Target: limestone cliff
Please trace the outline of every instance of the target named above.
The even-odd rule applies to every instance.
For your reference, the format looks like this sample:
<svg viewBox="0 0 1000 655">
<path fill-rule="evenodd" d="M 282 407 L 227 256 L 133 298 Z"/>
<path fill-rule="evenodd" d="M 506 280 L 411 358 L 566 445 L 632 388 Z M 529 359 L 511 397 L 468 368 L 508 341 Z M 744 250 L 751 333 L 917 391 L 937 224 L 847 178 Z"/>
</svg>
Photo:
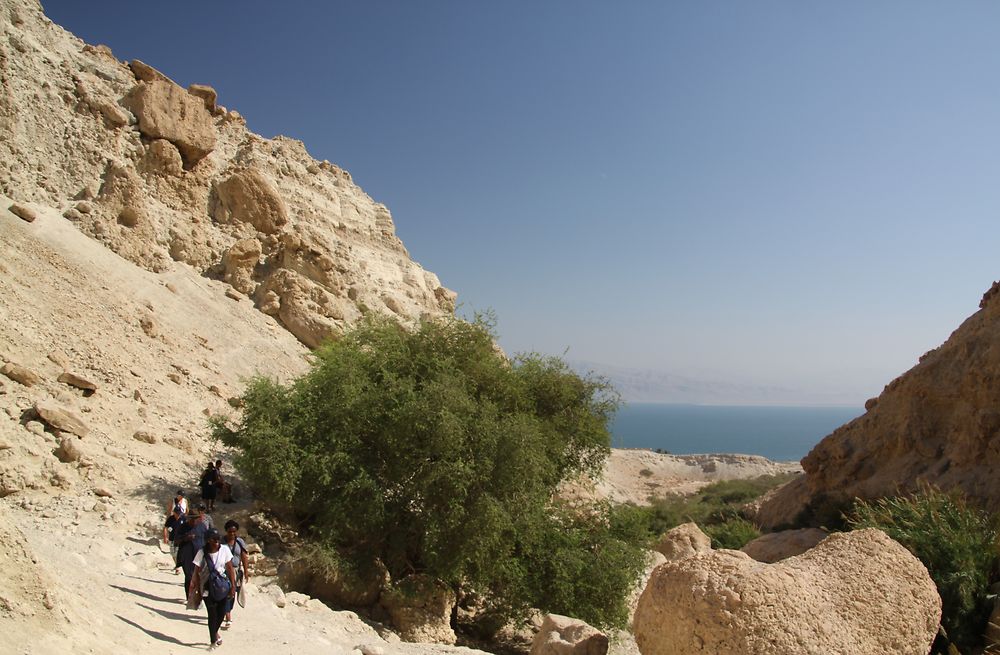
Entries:
<svg viewBox="0 0 1000 655">
<path fill-rule="evenodd" d="M 854 497 L 873 498 L 913 490 L 921 479 L 947 490 L 955 487 L 992 510 L 1000 510 L 1000 477 L 996 473 L 1000 464 L 1000 283 L 995 283 L 982 299 L 981 309 L 965 321 L 943 345 L 923 355 L 916 366 L 887 385 L 880 396 L 865 403 L 868 412 L 824 438 L 801 462 L 806 474 L 775 493 L 762 507 L 758 519 L 769 528 L 798 523 L 817 525 L 835 518 L 835 513 Z"/>
<path fill-rule="evenodd" d="M 309 346 L 343 330 L 368 310 L 394 315 L 404 322 L 454 311 L 455 294 L 442 286 L 437 277 L 413 262 L 396 234 L 389 210 L 366 195 L 339 166 L 311 158 L 301 142 L 282 137 L 267 140 L 249 131 L 240 115 L 217 104 L 213 88 L 197 84 L 184 89 L 153 68 L 137 60 L 125 65 L 106 46 L 89 46 L 47 19 L 36 0 L 4 0 L 0 5 L 0 192 L 29 206 L 54 207 L 83 232 L 146 270 L 163 273 L 183 263 L 204 275 L 226 281 Z"/>
</svg>

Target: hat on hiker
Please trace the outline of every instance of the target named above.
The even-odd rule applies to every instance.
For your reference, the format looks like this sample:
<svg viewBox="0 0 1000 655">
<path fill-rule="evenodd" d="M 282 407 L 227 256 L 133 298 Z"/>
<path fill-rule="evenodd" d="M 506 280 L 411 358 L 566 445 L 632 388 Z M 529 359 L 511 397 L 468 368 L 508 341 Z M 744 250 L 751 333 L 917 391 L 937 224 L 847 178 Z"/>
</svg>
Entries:
<svg viewBox="0 0 1000 655">
<path fill-rule="evenodd" d="M 205 537 L 205 541 L 217 540 L 221 540 L 220 534 L 218 530 L 214 528 L 207 530 Z"/>
</svg>

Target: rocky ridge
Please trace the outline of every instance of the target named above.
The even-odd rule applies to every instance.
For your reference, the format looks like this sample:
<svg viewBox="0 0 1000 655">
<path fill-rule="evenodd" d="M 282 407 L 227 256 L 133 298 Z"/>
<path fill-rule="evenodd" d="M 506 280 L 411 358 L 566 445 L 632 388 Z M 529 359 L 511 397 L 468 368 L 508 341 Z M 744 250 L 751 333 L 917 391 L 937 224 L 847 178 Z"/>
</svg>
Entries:
<svg viewBox="0 0 1000 655">
<path fill-rule="evenodd" d="M 995 473 L 1000 464 L 1000 338 L 1000 283 L 994 283 L 981 299 L 980 310 L 963 322 L 941 346 L 924 354 L 917 365 L 888 384 L 880 396 L 867 401 L 865 414 L 828 435 L 801 461 L 805 473 L 769 497 L 759 510 L 758 521 L 770 529 L 793 525 L 820 526 L 835 519 L 854 497 L 869 499 L 913 491 L 923 482 L 961 491 L 982 506 L 993 511 L 1000 510 L 1000 477 Z"/>
<path fill-rule="evenodd" d="M 185 89 L 142 61 L 119 62 L 106 46 L 89 46 L 48 20 L 36 0 L 4 0 L 0 5 L 0 191 L 29 212 L 53 207 L 84 233 L 144 269 L 165 274 L 183 264 L 208 277 L 223 280 L 312 348 L 328 335 L 340 332 L 371 310 L 406 321 L 453 312 L 456 295 L 411 259 L 396 233 L 389 210 L 366 195 L 339 166 L 311 158 L 301 142 L 282 137 L 267 140 L 249 131 L 239 113 L 219 105 L 213 88 L 196 84 Z"/>
</svg>

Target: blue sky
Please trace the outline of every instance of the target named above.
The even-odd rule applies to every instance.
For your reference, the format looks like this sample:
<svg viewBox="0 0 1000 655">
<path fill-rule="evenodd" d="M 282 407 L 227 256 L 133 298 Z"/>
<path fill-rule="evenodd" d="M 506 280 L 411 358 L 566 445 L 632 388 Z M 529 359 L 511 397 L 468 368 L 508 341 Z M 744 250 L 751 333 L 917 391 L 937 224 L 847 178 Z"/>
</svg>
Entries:
<svg viewBox="0 0 1000 655">
<path fill-rule="evenodd" d="M 436 1 L 170 3 L 44 1 L 49 17 L 89 42 L 108 44 L 121 59 L 140 58 L 182 83 L 207 83 L 260 134 L 300 138 L 314 157 L 340 163 L 371 196 L 388 205 L 410 254 L 458 292 L 466 310 L 495 309 L 501 345 L 510 352 L 533 350 L 619 366 L 649 368 L 702 378 L 778 385 L 806 392 L 831 392 L 857 406 L 947 338 L 997 276 L 1000 197 L 1000 4 L 985 2 L 596 2 L 570 0 L 524 2 Z"/>
</svg>

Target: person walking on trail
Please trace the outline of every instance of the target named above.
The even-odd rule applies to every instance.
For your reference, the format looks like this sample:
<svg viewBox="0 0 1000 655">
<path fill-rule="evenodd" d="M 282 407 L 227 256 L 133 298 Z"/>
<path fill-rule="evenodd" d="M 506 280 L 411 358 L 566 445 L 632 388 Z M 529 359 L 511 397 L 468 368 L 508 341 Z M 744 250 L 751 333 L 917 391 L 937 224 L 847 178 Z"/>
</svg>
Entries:
<svg viewBox="0 0 1000 655">
<path fill-rule="evenodd" d="M 228 520 L 225 525 L 225 532 L 223 544 L 229 548 L 233 554 L 233 561 L 236 572 L 236 595 L 229 600 L 222 629 L 227 629 L 231 626 L 232 620 L 231 614 L 237 599 L 244 584 L 250 579 L 247 547 L 244 540 L 238 536 L 239 524 L 233 520 Z M 243 602 L 241 599 L 241 607 Z"/>
<path fill-rule="evenodd" d="M 212 528 L 206 534 L 204 547 L 196 554 L 194 562 L 195 568 L 189 591 L 189 609 L 193 604 L 196 609 L 199 598 L 206 604 L 211 650 L 223 644 L 219 632 L 227 607 L 236 594 L 236 576 L 232 561 L 234 556 L 228 546 L 221 543 L 219 532 Z"/>
<path fill-rule="evenodd" d="M 178 574 L 179 566 L 177 559 L 178 544 L 176 539 L 182 528 L 186 522 L 186 517 L 179 504 L 174 506 L 170 515 L 167 519 L 163 531 L 163 542 L 169 544 L 174 575 Z"/>
<path fill-rule="evenodd" d="M 199 486 L 201 489 L 201 498 L 206 505 L 209 512 L 214 511 L 214 506 L 218 491 L 218 484 L 222 478 L 215 464 L 210 462 L 203 474 L 199 482 Z"/>
<path fill-rule="evenodd" d="M 189 506 L 188 500 L 184 495 L 183 490 L 177 490 L 177 491 L 172 501 L 168 502 L 167 511 L 167 517 L 172 513 L 174 507 L 179 505 L 181 508 L 181 513 L 184 515 L 188 514 Z"/>
<path fill-rule="evenodd" d="M 197 555 L 204 547 L 207 534 L 211 528 L 206 521 L 205 504 L 199 504 L 193 516 L 184 525 L 175 539 L 178 545 L 177 558 L 176 562 L 184 571 L 184 585 L 185 593 L 188 593 L 195 567 L 194 561 Z"/>
</svg>

